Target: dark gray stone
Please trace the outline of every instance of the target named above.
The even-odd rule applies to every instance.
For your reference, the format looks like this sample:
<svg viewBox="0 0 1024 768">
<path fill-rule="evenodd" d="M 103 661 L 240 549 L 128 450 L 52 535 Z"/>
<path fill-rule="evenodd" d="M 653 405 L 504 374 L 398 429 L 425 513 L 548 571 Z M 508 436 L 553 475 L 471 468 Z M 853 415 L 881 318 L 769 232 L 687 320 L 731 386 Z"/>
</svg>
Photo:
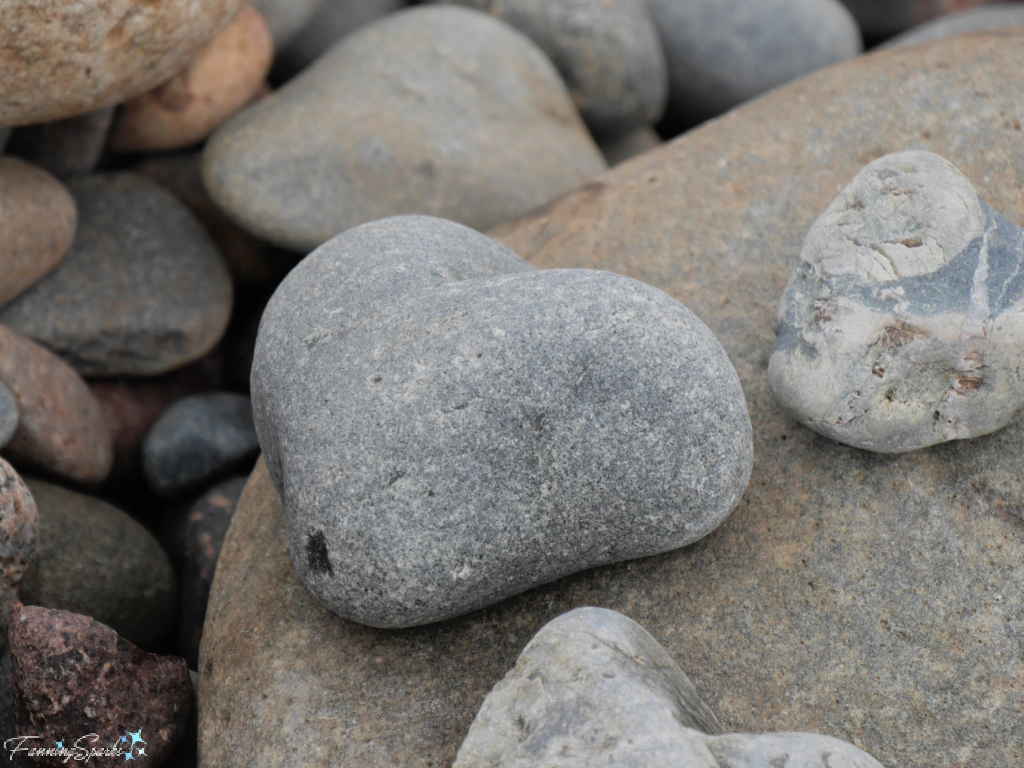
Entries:
<svg viewBox="0 0 1024 768">
<path fill-rule="evenodd" d="M 769 363 L 768 380 L 774 398 L 794 418 L 817 432 L 849 445 L 885 453 L 905 452 L 952 440 L 986 435 L 1004 427 L 1024 405 L 1024 378 L 1020 364 L 1024 342 L 1024 232 L 982 202 L 970 182 L 948 161 L 930 152 L 910 151 L 888 155 L 867 165 L 839 195 L 808 232 L 794 275 L 778 307 L 778 343 Z"/>
<path fill-rule="evenodd" d="M 584 768 L 601 764 L 627 768 L 882 768 L 881 764 L 857 748 L 836 739 L 808 733 L 781 733 L 760 735 L 726 734 L 685 673 L 659 643 L 637 623 L 614 611 L 601 608 L 578 608 L 547 623 L 522 651 L 514 668 L 489 692 L 458 753 L 452 768 Z"/>
<path fill-rule="evenodd" d="M 594 270 L 539 271 L 487 238 L 460 225 L 425 217 L 396 217 L 349 230 L 306 258 L 279 287 L 263 315 L 253 364 L 252 389 L 254 416 L 271 475 L 284 500 L 292 558 L 303 582 L 328 608 L 353 621 L 384 627 L 412 626 L 450 618 L 585 568 L 672 550 L 701 538 L 725 520 L 743 494 L 752 462 L 750 424 L 736 374 L 716 339 L 683 305 L 645 284 Z"/>
<path fill-rule="evenodd" d="M 10 390 L 0 381 L 0 448 L 5 447 L 17 430 L 19 419 L 16 400 Z"/>
<path fill-rule="evenodd" d="M 391 14 L 357 31 L 274 94 L 240 113 L 216 132 L 203 153 L 203 177 L 212 198 L 232 218 L 251 233 L 281 246 L 306 253 L 347 228 L 390 215 L 409 213 L 439 215 L 482 230 L 533 209 L 582 184 L 606 166 L 580 118 L 556 70 L 540 50 L 521 33 L 483 13 L 462 8 L 430 5 Z"/>
<path fill-rule="evenodd" d="M 774 88 L 815 70 L 857 55 L 862 51 L 862 42 L 854 19 L 838 0 L 647 0 L 662 41 L 669 72 L 669 111 L 695 121 L 708 119 Z"/>
<path fill-rule="evenodd" d="M 662 144 L 662 140 L 656 131 L 648 126 L 618 135 L 610 137 L 600 143 L 600 148 L 609 166 L 613 166 L 654 149 Z"/>
<path fill-rule="evenodd" d="M 203 356 L 219 341 L 226 328 L 232 304 L 231 278 L 210 238 L 189 211 L 169 193 L 146 179 L 131 173 L 99 174 L 70 181 L 68 186 L 78 204 L 79 224 L 70 252 L 55 270 L 0 311 L 0 322 L 52 349 L 84 375 L 152 375 L 181 367 Z"/>
<path fill-rule="evenodd" d="M 1024 3 L 1002 3 L 991 6 L 981 6 L 953 14 L 943 16 L 916 26 L 888 40 L 876 49 L 884 49 L 924 43 L 966 33 L 998 29 L 1015 26 L 1024 25 Z"/>
<path fill-rule="evenodd" d="M 252 0 L 252 4 L 265 18 L 272 34 L 275 49 L 284 49 L 301 29 L 309 22 L 319 6 L 324 0 Z"/>
<path fill-rule="evenodd" d="M 160 497 L 172 497 L 193 490 L 254 458 L 259 449 L 249 398 L 235 393 L 221 392 L 189 396 L 178 400 L 164 411 L 148 433 L 143 443 L 143 468 L 148 485 Z"/>
<path fill-rule="evenodd" d="M 37 480 L 26 480 L 37 506 L 40 524 L 37 548 L 21 583 L 21 597 L 24 604 L 63 609 L 89 616 L 110 627 L 132 643 L 146 649 L 158 649 L 167 638 L 175 620 L 176 590 L 174 574 L 168 557 L 150 533 L 125 513 L 101 500 Z"/>
<path fill-rule="evenodd" d="M 199 684 L 198 674 L 190 669 L 189 673 L 191 681 L 193 694 L 193 704 L 189 721 L 186 729 L 180 741 L 162 768 L 195 768 L 198 764 L 198 691 Z"/>
<path fill-rule="evenodd" d="M 103 153 L 114 112 L 113 106 L 97 111 L 53 122 L 22 127 L 15 130 L 10 139 L 6 151 L 41 167 L 60 179 L 88 174 L 96 168 Z"/>
<path fill-rule="evenodd" d="M 990 3 L 998 3 L 1002 0 L 842 0 L 852 13 L 866 36 L 876 39 L 899 33 L 934 18 Z"/>
<path fill-rule="evenodd" d="M 668 76 L 665 58 L 645 0 L 487 0 L 441 0 L 485 11 L 518 29 L 537 44 L 553 62 L 564 79 L 582 116 L 595 135 L 606 136 L 653 124 L 661 118 L 668 95 Z"/>
</svg>

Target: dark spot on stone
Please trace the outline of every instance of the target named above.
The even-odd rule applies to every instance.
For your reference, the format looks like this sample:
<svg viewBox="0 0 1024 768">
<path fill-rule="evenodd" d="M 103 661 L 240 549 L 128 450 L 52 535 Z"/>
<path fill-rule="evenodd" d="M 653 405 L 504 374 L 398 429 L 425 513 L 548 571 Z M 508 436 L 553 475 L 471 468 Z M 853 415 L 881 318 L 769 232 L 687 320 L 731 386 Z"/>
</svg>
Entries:
<svg viewBox="0 0 1024 768">
<path fill-rule="evenodd" d="M 387 483 L 387 487 L 391 487 L 407 473 L 404 470 L 394 469 Z"/>
<path fill-rule="evenodd" d="M 981 387 L 983 383 L 983 378 L 981 377 L 969 376 L 961 374 L 957 374 L 958 388 L 961 392 L 971 391 L 975 391 Z"/>
<path fill-rule="evenodd" d="M 376 375 L 378 376 L 375 376 L 371 379 L 372 383 L 379 383 L 382 381 L 382 377 L 380 375 Z"/>
<path fill-rule="evenodd" d="M 936 410 L 936 411 L 933 412 L 933 421 L 937 421 L 936 422 L 940 420 L 941 416 L 940 412 Z"/>
<path fill-rule="evenodd" d="M 313 574 L 320 575 L 325 574 L 329 576 L 333 576 L 333 569 L 329 560 L 325 536 L 323 532 L 318 530 L 308 537 L 306 546 L 307 564 L 309 569 Z"/>
</svg>

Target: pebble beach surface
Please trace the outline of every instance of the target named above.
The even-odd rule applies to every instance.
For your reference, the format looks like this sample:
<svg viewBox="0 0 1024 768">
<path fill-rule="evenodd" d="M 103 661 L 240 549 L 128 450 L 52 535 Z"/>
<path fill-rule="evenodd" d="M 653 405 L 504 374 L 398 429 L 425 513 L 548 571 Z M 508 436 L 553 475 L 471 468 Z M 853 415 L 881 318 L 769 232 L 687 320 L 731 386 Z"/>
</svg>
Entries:
<svg viewBox="0 0 1024 768">
<path fill-rule="evenodd" d="M 1020 768 L 1024 763 L 1024 179 L 1023 3 L 844 0 L 276 0 L 95 4 L 53 0 L 0 10 L 0 747 L 14 765 L 244 766 L 654 768 Z"/>
</svg>

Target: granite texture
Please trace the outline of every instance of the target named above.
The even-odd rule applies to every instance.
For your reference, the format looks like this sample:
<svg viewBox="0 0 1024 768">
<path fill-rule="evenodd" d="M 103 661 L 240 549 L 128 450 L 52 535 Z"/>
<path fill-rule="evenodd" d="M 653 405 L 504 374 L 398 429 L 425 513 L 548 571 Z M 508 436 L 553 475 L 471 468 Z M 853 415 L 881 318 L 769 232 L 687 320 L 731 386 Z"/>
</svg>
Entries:
<svg viewBox="0 0 1024 768">
<path fill-rule="evenodd" d="M 79 483 L 94 485 L 101 483 L 110 473 L 113 462 L 112 437 L 99 404 L 79 374 L 62 360 L 43 347 L 0 325 L 0 381 L 13 395 L 18 409 L 18 428 L 4 449 L 4 455 L 18 466 L 40 471 Z"/>
<path fill-rule="evenodd" d="M 39 530 L 39 517 L 37 508 L 31 493 L 17 472 L 4 459 L 0 458 L 0 564 L 0 645 L 6 645 L 8 625 L 11 611 L 19 601 L 18 590 L 29 561 L 36 547 Z"/>
<path fill-rule="evenodd" d="M 867 37 L 875 38 L 896 34 L 935 18 L 988 4 L 998 4 L 1001 0 L 842 0 L 852 13 Z"/>
<path fill-rule="evenodd" d="M 155 184 L 132 173 L 97 174 L 68 182 L 79 209 L 79 225 L 72 248 L 60 267 L 0 311 L 0 322 L 50 348 L 87 376 L 152 375 L 179 368 L 203 356 L 220 340 L 227 326 L 232 303 L 232 287 L 229 274 L 210 238 L 193 216 L 176 198 Z"/>
<path fill-rule="evenodd" d="M 584 568 L 676 549 L 707 535 L 729 515 L 745 489 L 751 463 L 749 421 L 737 377 L 717 340 L 685 307 L 643 283 L 595 271 L 539 271 L 477 232 L 444 220 L 407 215 L 354 228 L 325 244 L 296 267 L 279 287 L 263 314 L 252 369 L 253 416 L 272 476 L 284 499 L 293 561 L 303 581 L 324 604 L 345 618 L 380 627 L 412 626 L 450 618 Z"/>
<path fill-rule="evenodd" d="M 217 127 L 251 101 L 260 92 L 273 60 L 273 43 L 267 23 L 254 7 L 248 5 L 235 18 L 228 27 L 183 70 L 157 88 L 122 105 L 111 129 L 109 145 L 112 151 L 121 153 L 167 151 L 191 146 L 203 140 Z"/>
<path fill-rule="evenodd" d="M 48 172 L 17 158 L 0 156 L 0 268 L 4 277 L 0 287 L 0 306 L 6 304 L 43 278 L 59 264 L 71 247 L 78 221 L 77 205 L 70 192 Z"/>
<path fill-rule="evenodd" d="M 518 216 L 578 186 L 606 167 L 556 71 L 541 51 L 521 33 L 483 13 L 457 7 L 430 5 L 394 13 L 360 29 L 275 93 L 243 111 L 213 134 L 204 151 L 203 177 L 212 198 L 231 218 L 255 235 L 283 247 L 306 253 L 347 228 L 393 214 L 418 213 L 444 217 L 481 229 Z"/>
<path fill-rule="evenodd" d="M 16 432 L 19 421 L 17 402 L 13 394 L 7 386 L 0 382 L 0 449 L 4 448 Z"/>
<path fill-rule="evenodd" d="M 713 117 L 769 90 L 816 70 L 855 56 L 862 51 L 862 41 L 854 19 L 838 0 L 648 0 L 650 11 L 663 43 L 669 74 L 669 111 L 675 118 L 698 122 Z"/>
<path fill-rule="evenodd" d="M 1024 232 L 983 203 L 971 183 L 950 162 L 930 152 L 910 151 L 887 155 L 867 165 L 829 206 L 807 234 L 794 275 L 777 310 L 778 341 L 768 367 L 769 388 L 777 401 L 795 420 L 835 440 L 867 450 L 895 453 L 988 434 L 1005 426 L 1024 405 L 1024 380 L 1019 363 L 1024 345 Z"/>
<path fill-rule="evenodd" d="M 602 137 L 653 124 L 661 118 L 668 95 L 668 72 L 660 41 L 647 7 L 647 0 L 498 0 L 440 0 L 485 11 L 518 29 L 537 44 L 558 68 L 581 115 L 593 133 Z"/>
<path fill-rule="evenodd" d="M 177 496 L 200 487 L 255 458 L 260 448 L 253 422 L 252 410 L 248 396 L 227 392 L 212 392 L 185 397 L 170 405 L 155 422 L 143 441 L 143 468 L 148 484 L 155 494 L 164 498 Z"/>
<path fill-rule="evenodd" d="M 991 6 L 980 6 L 943 16 L 916 26 L 884 42 L 878 49 L 883 49 L 929 42 L 960 34 L 998 29 L 1024 25 L 1024 3 L 1016 2 L 1002 2 Z"/>
<path fill-rule="evenodd" d="M 20 607 L 12 617 L 11 644 L 11 674 L 14 716 L 19 736 L 37 736 L 20 744 L 31 765 L 60 766 L 82 762 L 92 749 L 119 751 L 91 758 L 90 763 L 125 764 L 129 759 L 136 768 L 155 768 L 164 764 L 187 729 L 192 712 L 193 692 L 189 673 L 182 659 L 150 654 L 139 650 L 110 628 L 90 618 L 69 612 L 35 607 Z M 66 751 L 33 759 L 31 749 L 62 748 Z M 121 746 L 121 738 L 133 733 L 137 736 Z"/>
<path fill-rule="evenodd" d="M 195 55 L 224 28 L 248 0 L 168 0 L 158 3 L 139 3 L 128 0 L 113 0 L 101 3 L 82 3 L 75 0 L 41 0 L 29 3 L 18 2 L 4 3 L 0 9 L 0 125 L 24 125 L 54 121 L 116 105 L 153 88 L 186 66 Z"/>
<path fill-rule="evenodd" d="M 860 58 L 804 79 L 622 166 L 536 215 L 502 229 L 502 240 L 541 267 L 603 267 L 659 285 L 692 309 L 721 339 L 743 383 L 754 427 L 755 465 L 738 510 L 710 536 L 683 550 L 579 574 L 444 624 L 396 632 L 358 627 L 331 614 L 308 594 L 289 563 L 283 510 L 265 470 L 259 465 L 237 509 L 218 563 L 200 655 L 200 763 L 213 768 L 270 764 L 285 766 L 449 765 L 486 695 L 544 623 L 577 606 L 611 607 L 643 625 L 688 673 L 698 692 L 730 732 L 809 731 L 851 742 L 891 768 L 1018 768 L 1024 761 L 1024 659 L 1024 478 L 1024 421 L 981 439 L 955 442 L 908 454 L 879 456 L 835 443 L 789 420 L 769 396 L 765 369 L 775 342 L 771 316 L 796 264 L 803 237 L 833 198 L 867 162 L 891 152 L 917 147 L 944 155 L 973 180 L 985 201 L 1019 224 L 1024 215 L 1024 132 L 1018 73 L 1024 69 L 1024 35 L 1006 32 L 967 36 Z"/>
<path fill-rule="evenodd" d="M 24 604 L 66 610 L 90 616 L 111 627 L 130 642 L 148 649 L 158 649 L 167 639 L 175 620 L 176 594 L 175 576 L 168 557 L 148 531 L 122 511 L 101 500 L 30 478 L 27 482 L 38 508 L 40 523 L 37 549 L 22 580 L 21 594 Z"/>
<path fill-rule="evenodd" d="M 879 763 L 859 749 L 831 738 L 809 733 L 724 734 L 719 722 L 699 697 L 690 680 L 658 642 L 638 624 L 619 613 L 601 608 L 576 608 L 545 625 L 522 651 L 514 667 L 488 694 L 457 755 L 453 768 L 583 768 L 596 765 L 612 765 L 618 768 L 776 768 L 883 768 Z"/>
<path fill-rule="evenodd" d="M 64 179 L 91 173 L 99 163 L 105 147 L 114 112 L 114 107 L 108 107 L 93 112 L 52 122 L 26 126 L 15 130 L 8 143 L 6 151 L 41 167 L 59 179 Z"/>
</svg>

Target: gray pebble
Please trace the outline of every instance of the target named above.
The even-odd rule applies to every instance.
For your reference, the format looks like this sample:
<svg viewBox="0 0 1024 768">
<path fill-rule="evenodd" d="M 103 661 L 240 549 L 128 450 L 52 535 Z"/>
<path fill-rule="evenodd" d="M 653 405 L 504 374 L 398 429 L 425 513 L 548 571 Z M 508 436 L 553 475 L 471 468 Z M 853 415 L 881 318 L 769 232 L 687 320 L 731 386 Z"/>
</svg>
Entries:
<svg viewBox="0 0 1024 768">
<path fill-rule="evenodd" d="M 180 399 L 166 409 L 156 421 L 143 442 L 143 468 L 148 485 L 159 497 L 170 497 L 186 493 L 238 467 L 258 453 L 259 445 L 254 427 L 249 398 L 239 394 L 220 392 L 190 396 Z"/>
<path fill-rule="evenodd" d="M 108 107 L 97 111 L 53 122 L 22 127 L 14 130 L 6 151 L 43 168 L 61 180 L 87 174 L 94 170 L 100 161 L 114 113 L 114 107 Z"/>
<path fill-rule="evenodd" d="M 833 738 L 808 733 L 724 734 L 720 723 L 699 697 L 691 681 L 661 645 L 637 623 L 610 609 L 580 607 L 553 620 L 543 627 L 521 653 L 514 668 L 488 694 L 457 755 L 452 768 L 583 768 L 600 764 L 628 768 L 882 768 L 881 764 L 859 749 Z"/>
<path fill-rule="evenodd" d="M 582 184 L 606 167 L 555 69 L 535 44 L 501 21 L 465 8 L 429 5 L 391 14 L 355 32 L 274 94 L 240 113 L 216 132 L 203 153 L 203 177 L 212 198 L 232 218 L 251 233 L 283 247 L 306 253 L 345 229 L 389 215 L 419 213 L 443 216 L 483 230 L 525 213 Z"/>
<path fill-rule="evenodd" d="M 815 223 L 805 240 L 796 272 L 780 303 L 778 341 L 769 365 L 769 386 L 778 403 L 800 422 L 836 440 L 873 451 L 895 453 L 990 433 L 1004 427 L 1024 404 L 1024 380 L 1020 365 L 1024 326 L 1019 319 L 1024 309 L 1024 232 L 982 202 L 970 182 L 948 161 L 930 152 L 910 151 L 886 156 L 867 165 Z"/>
<path fill-rule="evenodd" d="M 854 19 L 838 0 L 648 0 L 652 16 L 661 37 L 668 65 L 670 89 L 669 111 L 695 121 L 711 118 L 767 91 L 815 70 L 855 56 L 863 50 L 860 34 Z"/>
<path fill-rule="evenodd" d="M 486 605 L 581 569 L 677 549 L 702 537 L 727 518 L 745 489 L 752 459 L 750 422 L 737 376 L 717 340 L 693 314 L 658 289 L 610 273 L 590 270 L 538 271 L 497 243 L 465 227 L 428 217 L 395 217 L 349 230 L 306 258 L 281 285 L 263 314 L 251 376 L 254 417 L 270 472 L 285 505 L 290 552 L 301 579 L 324 604 L 345 618 L 374 626 L 399 627 L 439 621 Z"/>
<path fill-rule="evenodd" d="M 19 417 L 17 407 L 17 403 L 14 396 L 8 388 L 2 383 L 0 383 L 0 448 L 5 447 L 15 433 L 19 423 Z"/>
<path fill-rule="evenodd" d="M 280 50 L 286 47 L 296 35 L 311 19 L 313 15 L 324 0 L 252 0 L 253 6 L 263 15 L 272 34 L 275 50 Z"/>
<path fill-rule="evenodd" d="M 918 44 L 946 38 L 965 33 L 993 30 L 1015 26 L 1024 25 L 1024 3 L 1003 3 L 992 6 L 981 6 L 958 13 L 947 15 L 916 26 L 878 46 L 876 50 Z"/>
<path fill-rule="evenodd" d="M 610 137 L 601 141 L 600 148 L 606 160 L 611 167 L 656 148 L 662 144 L 662 140 L 656 131 L 648 126 Z"/>
<path fill-rule="evenodd" d="M 233 291 L 230 276 L 209 236 L 188 210 L 175 197 L 152 182 L 132 173 L 97 174 L 68 182 L 78 207 L 78 228 L 70 252 L 53 272 L 0 310 L 0 322 L 50 348 L 86 376 L 151 375 L 181 367 L 205 355 L 222 337 L 230 315 Z"/>
</svg>

